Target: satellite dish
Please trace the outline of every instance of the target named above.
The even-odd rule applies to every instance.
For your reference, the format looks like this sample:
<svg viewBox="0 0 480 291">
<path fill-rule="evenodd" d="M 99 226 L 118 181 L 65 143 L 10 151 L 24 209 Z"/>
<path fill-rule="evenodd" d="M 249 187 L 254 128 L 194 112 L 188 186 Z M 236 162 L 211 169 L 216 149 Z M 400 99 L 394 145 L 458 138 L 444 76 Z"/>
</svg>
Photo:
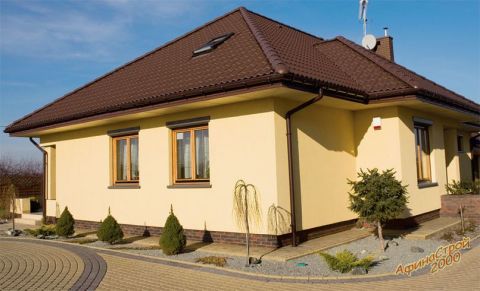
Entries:
<svg viewBox="0 0 480 291">
<path fill-rule="evenodd" d="M 375 36 L 370 34 L 368 34 L 364 36 L 362 40 L 362 46 L 367 49 L 369 50 L 373 50 L 376 47 L 377 41 Z"/>
</svg>

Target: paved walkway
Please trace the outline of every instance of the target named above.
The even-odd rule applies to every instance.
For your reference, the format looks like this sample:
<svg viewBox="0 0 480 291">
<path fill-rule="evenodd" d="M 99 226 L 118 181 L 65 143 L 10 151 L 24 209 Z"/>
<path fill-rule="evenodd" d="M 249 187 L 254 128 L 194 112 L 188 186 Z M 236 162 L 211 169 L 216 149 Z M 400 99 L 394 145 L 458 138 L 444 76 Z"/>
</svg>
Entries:
<svg viewBox="0 0 480 291">
<path fill-rule="evenodd" d="M 266 278 L 255 278 L 247 275 L 219 273 L 214 269 L 169 262 L 106 250 L 93 249 L 71 244 L 66 244 L 35 240 L 13 239 L 0 239 L 0 290 L 38 289 L 65 289 L 134 290 L 254 290 L 262 289 L 269 290 L 425 290 L 480 290 L 480 247 L 476 247 L 464 254 L 460 263 L 447 268 L 434 275 L 427 274 L 409 277 L 398 277 L 359 279 L 336 281 L 332 280 L 307 283 L 303 281 L 283 282 Z M 93 267 L 93 261 L 97 261 L 97 267 Z"/>
<path fill-rule="evenodd" d="M 0 238 L 0 290 L 65 290 L 69 289 L 74 290 L 91 290 L 97 288 L 101 281 L 105 275 L 107 268 L 106 262 L 98 255 L 92 249 L 80 247 L 73 245 L 63 245 L 52 242 L 37 242 L 34 240 L 12 239 L 4 239 Z"/>
</svg>

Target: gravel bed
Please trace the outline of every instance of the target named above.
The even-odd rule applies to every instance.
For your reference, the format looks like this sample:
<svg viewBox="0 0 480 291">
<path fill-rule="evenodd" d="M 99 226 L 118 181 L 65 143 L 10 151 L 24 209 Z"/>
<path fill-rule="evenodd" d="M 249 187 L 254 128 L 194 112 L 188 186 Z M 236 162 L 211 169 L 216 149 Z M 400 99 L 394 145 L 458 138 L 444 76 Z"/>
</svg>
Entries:
<svg viewBox="0 0 480 291">
<path fill-rule="evenodd" d="M 445 245 L 447 242 L 436 240 L 409 240 L 401 238 L 397 238 L 392 241 L 399 243 L 398 246 L 394 243 L 390 243 L 385 253 L 379 252 L 379 241 L 373 235 L 366 238 L 327 250 L 326 253 L 334 254 L 345 249 L 349 250 L 360 258 L 370 255 L 373 255 L 378 263 L 370 269 L 369 274 L 377 274 L 394 272 L 399 263 L 408 264 L 424 257 L 434 251 L 441 245 Z M 348 273 L 343 274 L 330 270 L 328 266 L 318 254 L 312 254 L 297 259 L 286 262 L 282 262 L 263 260 L 261 264 L 249 267 L 245 267 L 245 257 L 229 256 L 225 267 L 233 269 L 255 273 L 289 276 L 313 276 L 317 277 L 344 276 L 352 275 Z M 150 256 L 181 260 L 182 261 L 195 262 L 196 259 L 208 256 L 221 256 L 221 255 L 198 250 L 192 252 L 171 256 L 164 255 L 162 251 L 157 249 L 131 249 L 125 248 L 125 245 L 115 245 L 111 246 L 105 243 L 97 242 L 86 244 L 92 246 L 110 248 L 114 249 L 119 248 L 126 252 Z M 423 253 L 414 252 L 410 251 L 412 246 L 423 248 Z M 297 263 L 303 263 L 307 266 L 298 266 Z"/>
</svg>

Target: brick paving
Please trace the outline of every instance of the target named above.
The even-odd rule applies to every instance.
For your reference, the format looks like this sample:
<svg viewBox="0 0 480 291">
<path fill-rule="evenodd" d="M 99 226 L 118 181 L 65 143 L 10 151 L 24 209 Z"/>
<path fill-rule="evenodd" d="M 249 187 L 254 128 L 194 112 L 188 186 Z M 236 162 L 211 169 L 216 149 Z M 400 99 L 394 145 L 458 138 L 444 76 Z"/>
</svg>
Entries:
<svg viewBox="0 0 480 291">
<path fill-rule="evenodd" d="M 301 280 L 284 282 L 275 279 L 223 272 L 219 272 L 214 269 L 197 266 L 186 266 L 180 263 L 167 262 L 153 258 L 148 258 L 106 250 L 93 249 L 71 244 L 64 244 L 37 240 L 7 239 L 0 239 L 0 290 L 19 290 L 34 289 L 38 290 L 67 289 L 130 290 L 254 290 L 262 289 L 269 290 L 435 290 L 480 290 L 480 249 L 478 245 L 463 255 L 460 263 L 447 268 L 433 275 L 427 274 L 408 277 L 404 276 L 380 278 L 349 279 L 308 282 Z M 106 271 L 105 276 L 101 273 Z"/>
<path fill-rule="evenodd" d="M 0 290 L 30 290 L 34 289 L 38 290 L 53 289 L 70 289 L 75 283 L 83 272 L 85 266 L 82 259 L 78 256 L 68 251 L 58 248 L 37 244 L 23 243 L 16 240 L 2 241 L 0 243 Z"/>
<path fill-rule="evenodd" d="M 107 264 L 103 259 L 91 249 L 68 244 L 60 244 L 53 242 L 38 240 L 6 239 L 0 238 L 0 290 L 50 290 L 54 289 L 59 290 L 93 290 L 99 285 L 105 274 L 107 269 Z"/>
<path fill-rule="evenodd" d="M 358 279 L 348 280 L 307 283 L 303 281 L 292 282 L 280 282 L 263 278 L 259 279 L 250 279 L 243 276 L 218 274 L 192 269 L 161 264 L 151 261 L 139 260 L 108 254 L 101 254 L 109 266 L 109 270 L 99 287 L 99 290 L 224 290 L 360 290 L 463 290 L 480 290 L 480 247 L 476 248 L 464 254 L 461 263 L 447 268 L 434 275 L 427 274 L 423 275 L 408 277 L 399 276 L 392 279 L 378 278 L 366 280 Z"/>
</svg>

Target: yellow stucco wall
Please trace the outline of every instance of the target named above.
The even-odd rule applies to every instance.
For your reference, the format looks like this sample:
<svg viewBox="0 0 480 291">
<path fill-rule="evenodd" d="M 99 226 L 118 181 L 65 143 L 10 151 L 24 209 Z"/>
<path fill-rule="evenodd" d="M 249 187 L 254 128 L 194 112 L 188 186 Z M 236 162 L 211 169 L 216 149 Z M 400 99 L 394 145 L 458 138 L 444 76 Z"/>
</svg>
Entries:
<svg viewBox="0 0 480 291">
<path fill-rule="evenodd" d="M 468 146 L 468 141 L 464 143 L 465 153 L 458 155 L 456 144 L 456 139 L 459 123 L 449 119 L 433 114 L 407 108 L 399 107 L 401 144 L 403 181 L 409 185 L 408 189 L 410 196 L 410 214 L 415 215 L 441 208 L 440 196 L 445 194 L 445 186 L 447 182 L 447 175 L 452 171 L 446 167 L 454 166 L 456 160 L 461 160 L 463 170 L 458 169 L 458 174 L 455 174 L 457 180 L 467 180 L 471 179 L 471 167 L 470 160 L 466 161 L 466 157 L 470 156 L 470 150 Z M 413 128 L 413 117 L 417 117 L 430 120 L 433 124 L 429 128 L 431 156 L 432 182 L 436 182 L 438 186 L 423 188 L 419 188 L 416 181 L 415 154 Z M 453 160 L 449 161 L 449 147 L 453 147 Z M 452 180 L 449 175 L 448 180 Z M 449 138 L 454 139 L 449 141 Z M 453 133 L 452 137 L 449 136 Z"/>
<path fill-rule="evenodd" d="M 257 186 L 260 197 L 262 217 L 260 226 L 252 230 L 256 233 L 268 233 L 268 208 L 273 204 L 290 212 L 287 148 L 285 112 L 301 103 L 290 98 L 271 98 L 261 99 L 188 111 L 42 136 L 42 146 L 55 146 L 50 173 L 56 173 L 50 188 L 55 199 L 47 202 L 47 214 L 51 215 L 68 206 L 76 219 L 98 221 L 105 217 L 109 208 L 120 223 L 157 226 L 163 226 L 172 203 L 176 214 L 185 228 L 239 232 L 232 214 L 233 188 L 236 181 L 241 178 Z M 465 179 L 471 177 L 467 139 L 465 143 L 466 153 L 458 155 L 454 143 L 458 130 L 455 122 L 429 113 L 397 106 L 359 110 L 320 102 L 293 115 L 293 151 L 297 222 L 297 229 L 302 230 L 356 218 L 355 214 L 348 209 L 348 179 L 355 179 L 357 170 L 377 167 L 382 170 L 392 168 L 397 171 L 397 177 L 407 184 L 410 198 L 409 211 L 403 216 L 416 215 L 438 209 L 449 172 Z M 210 115 L 209 136 L 211 180 L 212 188 L 190 189 L 168 189 L 171 182 L 171 165 L 170 130 L 164 126 L 166 122 Z M 106 134 L 108 130 L 126 128 L 140 126 L 139 142 L 140 189 L 108 189 L 111 183 L 110 137 Z M 432 177 L 437 186 L 420 189 L 417 184 L 413 120 L 415 116 L 433 121 L 430 129 Z M 381 117 L 381 129 L 375 130 L 371 124 L 374 117 Z M 453 147 L 450 158 L 449 146 Z"/>
<path fill-rule="evenodd" d="M 346 110 L 322 106 L 322 101 L 295 114 L 292 118 L 293 155 L 297 220 L 297 229 L 302 230 L 356 218 L 354 214 L 348 209 L 348 190 L 347 179 L 355 179 L 355 153 L 353 112 Z M 279 202 L 281 206 L 289 209 L 288 166 L 288 158 L 287 154 L 285 112 L 299 104 L 282 100 L 276 100 L 275 105 L 276 117 L 275 115 L 276 136 L 278 188 Z"/>
<path fill-rule="evenodd" d="M 237 179 L 243 179 L 256 186 L 260 196 L 263 223 L 257 228 L 252 228 L 255 233 L 267 233 L 266 214 L 270 205 L 277 202 L 276 198 L 275 147 L 275 135 L 273 113 L 273 102 L 270 98 L 257 101 L 240 103 L 167 116 L 156 117 L 138 121 L 56 134 L 42 137 L 41 141 L 43 145 L 56 145 L 56 202 L 61 210 L 67 205 L 76 219 L 98 221 L 106 217 L 109 206 L 116 219 L 121 223 L 141 225 L 163 226 L 172 204 L 175 213 L 186 229 L 207 229 L 219 231 L 239 231 L 232 216 L 233 188 Z M 171 169 L 170 130 L 165 127 L 165 122 L 185 119 L 210 115 L 209 130 L 211 181 L 212 188 L 192 189 L 166 189 L 170 183 Z M 107 189 L 110 184 L 110 137 L 106 135 L 108 130 L 132 127 L 139 126 L 139 149 L 140 189 Z M 49 209 L 47 213 L 54 213 L 54 209 Z M 54 207 L 52 201 L 48 207 Z"/>
</svg>

